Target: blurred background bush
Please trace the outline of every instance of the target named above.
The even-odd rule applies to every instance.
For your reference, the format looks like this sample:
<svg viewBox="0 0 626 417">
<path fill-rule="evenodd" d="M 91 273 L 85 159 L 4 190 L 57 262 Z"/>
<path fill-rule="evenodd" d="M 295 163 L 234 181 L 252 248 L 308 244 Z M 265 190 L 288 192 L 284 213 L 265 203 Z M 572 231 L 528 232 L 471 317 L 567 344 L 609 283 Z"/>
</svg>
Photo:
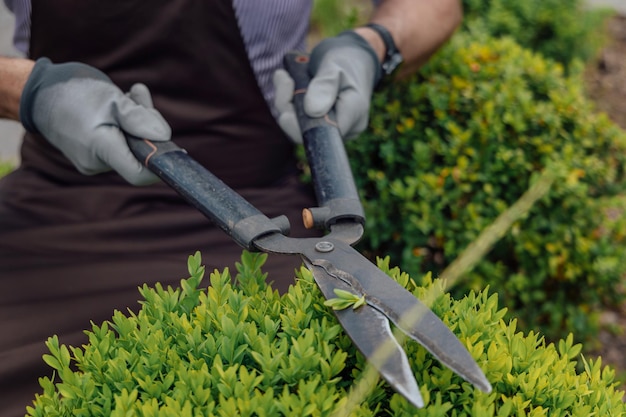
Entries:
<svg viewBox="0 0 626 417">
<path fill-rule="evenodd" d="M 573 331 L 577 338 L 591 343 L 597 334 L 600 311 L 624 303 L 623 287 L 626 227 L 622 215 L 626 134 L 605 116 L 598 113 L 584 90 L 583 67 L 598 51 L 603 41 L 602 25 L 610 14 L 605 10 L 588 10 L 580 0 L 557 0 L 516 2 L 505 0 L 464 0 L 465 22 L 453 38 L 416 76 L 376 93 L 372 107 L 369 130 L 347 146 L 366 209 L 368 229 L 360 248 L 374 255 L 390 255 L 393 262 L 416 277 L 431 270 L 437 277 L 490 225 L 548 170 L 556 179 L 549 192 L 507 230 L 497 245 L 453 286 L 456 296 L 490 286 L 524 329 L 537 329 L 554 341 Z M 331 35 L 366 17 L 368 2 L 334 2 L 335 10 L 329 7 L 330 0 L 317 0 L 314 16 L 323 36 Z"/>
</svg>

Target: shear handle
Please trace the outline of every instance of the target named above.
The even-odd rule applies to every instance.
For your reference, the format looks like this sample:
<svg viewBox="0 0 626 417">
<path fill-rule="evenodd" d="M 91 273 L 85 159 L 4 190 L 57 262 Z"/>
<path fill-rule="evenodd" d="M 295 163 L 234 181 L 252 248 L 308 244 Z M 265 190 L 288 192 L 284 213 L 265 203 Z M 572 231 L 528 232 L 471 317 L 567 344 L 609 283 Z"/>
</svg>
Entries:
<svg viewBox="0 0 626 417">
<path fill-rule="evenodd" d="M 327 229 L 332 225 L 341 220 L 348 220 L 361 224 L 365 223 L 365 217 L 351 170 L 341 135 L 334 119 L 334 110 L 319 118 L 311 118 L 304 111 L 304 96 L 311 78 L 308 71 L 309 56 L 302 53 L 292 52 L 285 55 L 284 66 L 295 82 L 295 86 L 293 102 L 298 120 L 302 133 L 306 156 L 310 166 L 319 207 L 305 210 L 305 226 Z"/>
<path fill-rule="evenodd" d="M 154 142 L 126 134 L 127 143 L 136 158 L 176 191 L 188 202 L 210 219 L 229 235 L 240 245 L 249 250 L 256 250 L 252 240 L 274 232 L 286 234 L 289 232 L 289 223 L 285 215 L 275 219 L 270 219 L 187 154 L 184 150 L 171 141 L 163 142 Z"/>
</svg>

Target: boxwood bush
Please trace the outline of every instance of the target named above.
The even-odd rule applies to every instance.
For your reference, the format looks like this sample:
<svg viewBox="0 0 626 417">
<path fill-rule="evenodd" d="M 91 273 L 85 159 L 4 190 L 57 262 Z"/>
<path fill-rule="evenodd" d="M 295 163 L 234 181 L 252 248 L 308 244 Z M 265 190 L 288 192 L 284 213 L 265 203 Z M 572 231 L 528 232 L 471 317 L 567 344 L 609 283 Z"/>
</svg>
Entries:
<svg viewBox="0 0 626 417">
<path fill-rule="evenodd" d="M 593 57 L 604 40 L 602 26 L 605 19 L 612 13 L 609 9 L 591 8 L 582 0 L 527 0 L 523 1 L 501 0 L 462 0 L 465 16 L 463 29 L 479 29 L 495 37 L 512 37 L 520 45 L 535 51 L 562 64 L 568 69 L 575 60 L 587 61 Z"/>
<path fill-rule="evenodd" d="M 489 254 L 457 287 L 458 294 L 490 285 L 525 328 L 540 330 L 554 341 L 572 332 L 582 339 L 595 335 L 597 312 L 604 306 L 616 305 L 624 300 L 624 294 L 618 290 L 625 268 L 624 222 L 606 222 L 606 199 L 624 190 L 625 133 L 603 116 L 597 114 L 577 76 L 565 76 L 562 66 L 518 45 L 512 38 L 499 39 L 460 32 L 413 78 L 386 88 L 374 97 L 369 130 L 348 145 L 355 176 L 364 198 L 368 227 L 362 248 L 374 254 L 388 255 L 406 271 L 418 277 L 425 271 L 441 272 L 505 209 L 515 202 L 544 171 L 549 170 L 558 176 L 548 195 L 535 204 L 529 214 L 517 222 Z"/>
<path fill-rule="evenodd" d="M 523 1 L 505 0 L 462 0 L 464 18 L 461 31 L 479 31 L 495 37 L 511 37 L 520 45 L 535 51 L 562 64 L 569 70 L 572 63 L 579 60 L 586 61 L 594 57 L 605 39 L 602 28 L 606 18 L 615 13 L 608 8 L 604 9 L 596 7 L 590 8 L 585 0 L 527 0 Z M 357 24 L 365 23 L 368 11 L 372 4 L 372 0 L 314 0 L 312 19 L 313 43 L 320 36 L 332 36 Z"/>
<path fill-rule="evenodd" d="M 70 416 L 158 417 L 226 416 L 548 416 L 623 415 L 626 411 L 621 392 L 615 390 L 614 371 L 601 365 L 601 359 L 585 361 L 585 368 L 577 372 L 574 360 L 582 348 L 570 337 L 550 345 L 537 333 L 524 334 L 516 330 L 516 321 L 505 322 L 496 296 L 484 290 L 456 300 L 442 290 L 442 282 L 425 277 L 423 287 L 397 268 L 389 268 L 389 260 L 379 261 L 379 266 L 418 297 L 430 303 L 432 308 L 468 347 L 494 386 L 492 394 L 483 394 L 445 368 L 419 345 L 405 339 L 404 344 L 426 404 L 425 408 L 417 410 L 377 378 L 343 332 L 307 270 L 301 271 L 297 282 L 282 296 L 266 284 L 261 268 L 266 255 L 243 254 L 234 286 L 228 270 L 211 273 L 208 289 L 200 285 L 204 271 L 198 253 L 189 260 L 190 279 L 181 281 L 181 288 L 143 287 L 140 291 L 144 301 L 138 313 L 116 311 L 109 322 L 94 324 L 88 334 L 90 342 L 82 347 L 66 347 L 54 336 L 47 342 L 50 352 L 43 358 L 52 367 L 51 376 L 40 379 L 43 391 L 28 409 L 28 415 L 42 417 Z"/>
</svg>

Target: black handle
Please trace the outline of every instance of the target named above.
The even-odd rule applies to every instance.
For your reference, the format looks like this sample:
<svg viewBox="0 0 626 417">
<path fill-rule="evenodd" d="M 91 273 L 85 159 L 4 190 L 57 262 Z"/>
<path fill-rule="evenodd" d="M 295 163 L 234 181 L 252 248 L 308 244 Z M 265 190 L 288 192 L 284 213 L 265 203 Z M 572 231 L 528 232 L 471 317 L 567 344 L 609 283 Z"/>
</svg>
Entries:
<svg viewBox="0 0 626 417">
<path fill-rule="evenodd" d="M 126 134 L 127 142 L 135 157 L 166 183 L 179 193 L 182 197 L 215 223 L 239 244 L 249 250 L 255 250 L 252 240 L 273 232 L 288 233 L 289 226 L 287 219 L 283 216 L 272 221 L 268 218 L 238 194 L 196 161 L 172 141 L 162 142 L 153 142 Z"/>
<path fill-rule="evenodd" d="M 327 228 L 338 221 L 347 219 L 363 224 L 365 220 L 364 212 L 359 197 L 341 135 L 334 119 L 334 110 L 319 118 L 310 118 L 304 111 L 304 94 L 311 78 L 308 71 L 309 56 L 301 53 L 292 52 L 285 55 L 284 66 L 295 82 L 295 91 L 293 100 L 298 120 L 302 133 L 306 156 L 310 166 L 318 202 L 320 208 L 310 208 L 307 214 L 311 219 L 305 221 L 308 227 L 313 226 Z"/>
</svg>

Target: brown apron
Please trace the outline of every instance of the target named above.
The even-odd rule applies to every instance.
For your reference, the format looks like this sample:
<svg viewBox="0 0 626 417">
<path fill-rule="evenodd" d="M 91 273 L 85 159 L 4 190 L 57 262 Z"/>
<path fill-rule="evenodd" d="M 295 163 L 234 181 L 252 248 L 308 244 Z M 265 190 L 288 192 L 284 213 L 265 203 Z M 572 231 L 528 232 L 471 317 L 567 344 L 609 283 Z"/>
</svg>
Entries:
<svg viewBox="0 0 626 417">
<path fill-rule="evenodd" d="M 22 145 L 22 167 L 0 181 L 0 416 L 7 417 L 22 415 L 38 390 L 37 377 L 52 374 L 41 359 L 46 338 L 56 333 L 63 343 L 78 345 L 85 342 L 82 330 L 111 317 L 114 309 L 136 308 L 137 286 L 158 282 L 175 285 L 186 276 L 186 257 L 200 249 L 208 271 L 232 267 L 242 249 L 166 186 L 132 187 L 114 173 L 85 177 L 39 135 L 27 134 Z M 292 146 L 276 124 L 262 96 L 247 57 L 230 0 L 199 1 L 195 0 L 32 0 L 32 32 L 30 56 L 35 59 L 46 55 L 54 62 L 81 61 L 101 69 L 125 92 L 134 82 L 145 82 L 153 95 L 155 106 L 172 126 L 174 140 L 191 155 L 270 217 L 285 213 L 290 219 L 296 236 L 304 235 L 299 218 L 300 208 L 312 205 L 310 190 L 297 184 Z M 292 281 L 294 268 L 301 264 L 298 258 L 272 255 L 266 270 L 281 290 Z"/>
</svg>

